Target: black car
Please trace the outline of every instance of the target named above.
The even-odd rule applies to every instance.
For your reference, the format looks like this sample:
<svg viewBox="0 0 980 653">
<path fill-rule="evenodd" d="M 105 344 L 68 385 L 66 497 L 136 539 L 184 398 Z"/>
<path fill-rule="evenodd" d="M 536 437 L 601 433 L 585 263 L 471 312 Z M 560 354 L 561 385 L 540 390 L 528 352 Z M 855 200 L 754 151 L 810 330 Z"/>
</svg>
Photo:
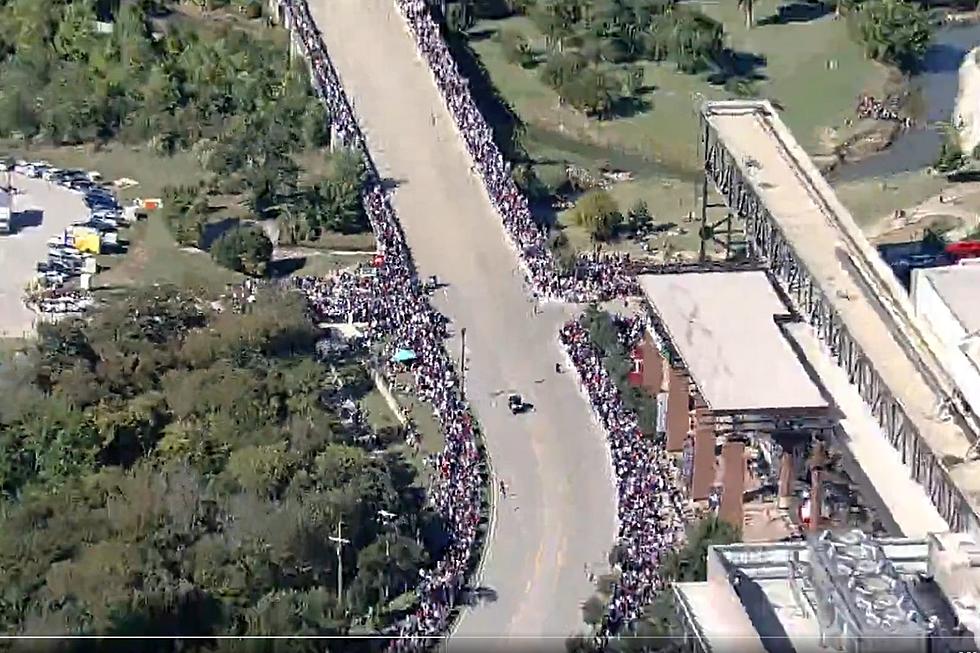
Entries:
<svg viewBox="0 0 980 653">
<path fill-rule="evenodd" d="M 508 406 L 512 414 L 516 415 L 528 412 L 533 411 L 534 407 L 532 404 L 525 402 L 520 394 L 510 394 L 508 397 Z"/>
<path fill-rule="evenodd" d="M 87 179 L 75 179 L 67 182 L 67 186 L 71 189 L 77 191 L 88 191 L 94 186 L 93 182 Z"/>
<path fill-rule="evenodd" d="M 110 210 L 119 208 L 119 206 L 115 199 L 99 197 L 86 196 L 84 201 L 87 207 L 88 208 L 93 211 L 100 210 Z"/>
</svg>

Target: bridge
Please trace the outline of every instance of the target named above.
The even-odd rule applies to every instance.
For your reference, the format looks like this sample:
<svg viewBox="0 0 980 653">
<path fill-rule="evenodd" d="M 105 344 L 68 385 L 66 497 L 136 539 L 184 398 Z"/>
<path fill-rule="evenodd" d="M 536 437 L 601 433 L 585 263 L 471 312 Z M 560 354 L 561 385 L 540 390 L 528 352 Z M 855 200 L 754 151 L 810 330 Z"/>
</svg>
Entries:
<svg viewBox="0 0 980 653">
<path fill-rule="evenodd" d="M 707 181 L 711 182 L 731 211 L 744 221 L 749 255 L 764 262 L 801 316 L 813 326 L 839 366 L 846 372 L 915 479 L 923 486 L 940 514 L 953 529 L 980 534 L 980 461 L 970 459 L 979 431 L 975 414 L 960 396 L 939 353 L 936 337 L 919 322 L 904 289 L 868 242 L 849 213 L 767 101 L 706 102 L 702 107 L 700 143 L 705 179 L 703 210 L 707 210 Z"/>
</svg>

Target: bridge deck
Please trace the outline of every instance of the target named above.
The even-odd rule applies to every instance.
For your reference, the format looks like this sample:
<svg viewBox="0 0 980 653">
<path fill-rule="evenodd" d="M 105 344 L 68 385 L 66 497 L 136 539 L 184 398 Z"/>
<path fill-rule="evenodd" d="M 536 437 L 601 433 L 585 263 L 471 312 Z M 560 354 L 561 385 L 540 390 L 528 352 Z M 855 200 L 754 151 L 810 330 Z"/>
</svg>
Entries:
<svg viewBox="0 0 980 653">
<path fill-rule="evenodd" d="M 853 219 L 782 123 L 761 103 L 754 105 L 711 105 L 705 113 L 709 124 L 715 130 L 801 262 L 894 397 L 903 405 L 909 418 L 940 461 L 949 456 L 964 458 L 971 441 L 961 422 L 940 420 L 936 414 L 946 376 L 930 352 L 917 344 L 924 337 L 907 317 L 895 316 L 899 311 L 912 310 L 901 305 L 900 288 L 861 234 Z M 950 476 L 977 511 L 980 488 L 980 460 L 951 466 Z M 918 345 L 902 346 L 910 341 Z"/>
</svg>

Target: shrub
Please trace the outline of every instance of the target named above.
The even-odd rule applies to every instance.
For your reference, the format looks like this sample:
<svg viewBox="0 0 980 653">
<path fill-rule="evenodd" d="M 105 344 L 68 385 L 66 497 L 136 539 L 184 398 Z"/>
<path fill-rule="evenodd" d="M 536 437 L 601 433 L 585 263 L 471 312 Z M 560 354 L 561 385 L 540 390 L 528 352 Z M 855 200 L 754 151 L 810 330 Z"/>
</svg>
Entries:
<svg viewBox="0 0 980 653">
<path fill-rule="evenodd" d="M 609 193 L 603 190 L 592 190 L 583 195 L 576 204 L 573 210 L 573 216 L 576 223 L 581 226 L 596 240 L 606 240 L 614 236 L 622 223 L 623 217 L 615 200 Z"/>
<path fill-rule="evenodd" d="M 930 24 L 927 11 L 917 4 L 903 0 L 870 0 L 862 5 L 854 17 L 858 38 L 863 42 L 866 54 L 869 58 L 895 65 L 907 71 L 916 69 L 926 51 L 932 38 L 932 28 Z"/>
<path fill-rule="evenodd" d="M 271 241 L 262 229 L 253 225 L 244 226 L 240 225 L 228 230 L 215 240 L 210 251 L 214 261 L 224 267 L 253 276 L 265 276 L 268 270 L 268 264 L 272 257 L 273 245 Z"/>
<path fill-rule="evenodd" d="M 497 35 L 501 45 L 505 58 L 511 63 L 520 65 L 523 67 L 530 67 L 534 62 L 534 54 L 527 38 L 521 34 L 512 30 L 501 30 Z"/>
</svg>

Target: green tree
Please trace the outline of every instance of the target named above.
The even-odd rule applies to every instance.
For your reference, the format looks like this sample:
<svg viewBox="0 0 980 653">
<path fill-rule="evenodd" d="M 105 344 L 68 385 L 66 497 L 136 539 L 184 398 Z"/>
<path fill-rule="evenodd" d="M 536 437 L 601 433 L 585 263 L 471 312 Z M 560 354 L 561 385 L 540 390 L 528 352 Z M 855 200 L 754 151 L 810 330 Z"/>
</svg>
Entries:
<svg viewBox="0 0 980 653">
<path fill-rule="evenodd" d="M 218 237 L 211 247 L 211 256 L 219 265 L 237 271 L 253 276 L 263 276 L 267 273 L 273 250 L 272 242 L 261 228 L 249 225 L 233 227 Z"/>
<path fill-rule="evenodd" d="M 607 240 L 615 235 L 622 222 L 623 218 L 615 199 L 607 192 L 603 190 L 594 190 L 586 193 L 577 201 L 573 213 L 574 222 L 583 227 L 595 240 Z"/>
<path fill-rule="evenodd" d="M 649 229 L 653 223 L 653 218 L 650 213 L 647 203 L 642 199 L 637 199 L 630 209 L 628 210 L 624 224 L 624 228 L 633 233 L 641 233 Z"/>
<path fill-rule="evenodd" d="M 497 37 L 503 50 L 505 58 L 511 63 L 519 65 L 523 67 L 530 67 L 534 62 L 534 53 L 527 38 L 514 30 L 505 29 L 497 32 Z"/>
<path fill-rule="evenodd" d="M 678 582 L 704 582 L 707 578 L 707 554 L 710 546 L 736 543 L 742 538 L 738 529 L 712 515 L 692 525 L 688 530 L 687 542 L 681 550 L 667 556 L 661 571 L 667 579 Z"/>
<path fill-rule="evenodd" d="M 918 4 L 904 0 L 869 0 L 862 4 L 854 16 L 858 36 L 864 45 L 866 54 L 870 58 L 897 66 L 907 71 L 915 70 L 927 50 L 932 37 L 932 30 L 927 11 Z"/>
</svg>

